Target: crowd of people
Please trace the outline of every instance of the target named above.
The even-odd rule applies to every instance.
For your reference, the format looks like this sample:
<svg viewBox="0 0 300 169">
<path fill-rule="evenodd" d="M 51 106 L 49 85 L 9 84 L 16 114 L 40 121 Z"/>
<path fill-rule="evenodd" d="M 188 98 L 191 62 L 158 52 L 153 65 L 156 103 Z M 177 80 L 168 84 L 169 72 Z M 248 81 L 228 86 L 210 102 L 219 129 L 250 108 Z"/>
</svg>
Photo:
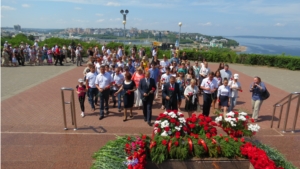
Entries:
<svg viewBox="0 0 300 169">
<path fill-rule="evenodd" d="M 83 47 L 79 44 L 76 46 L 69 44 L 69 46 L 63 45 L 64 46 L 55 45 L 51 47 L 46 44 L 42 46 L 39 46 L 37 41 L 35 41 L 34 45 L 30 46 L 29 44 L 21 42 L 19 46 L 17 45 L 13 46 L 6 41 L 4 44 L 2 53 L 1 58 L 2 56 L 2 66 L 25 66 L 25 62 L 29 65 L 56 65 L 59 63 L 62 67 L 64 63 L 68 63 L 67 57 L 69 58 L 71 63 L 76 64 L 78 66 L 82 66 Z"/>
<path fill-rule="evenodd" d="M 214 71 L 210 70 L 206 61 L 196 61 L 191 65 L 186 56 L 185 52 L 179 57 L 179 50 L 173 50 L 170 60 L 165 55 L 162 60 L 158 60 L 156 47 L 153 47 L 150 60 L 141 47 L 138 51 L 134 45 L 128 57 L 121 46 L 116 49 L 107 49 L 104 44 L 101 55 L 97 47 L 89 49 L 90 53 L 89 60 L 86 67 L 83 72 L 83 77 L 78 80 L 79 84 L 76 86 L 81 107 L 81 116 L 85 117 L 85 112 L 84 103 L 86 95 L 91 108 L 91 113 L 94 113 L 96 104 L 100 106 L 100 114 L 99 121 L 109 114 L 109 100 L 112 99 L 112 107 L 117 107 L 118 111 L 124 113 L 123 122 L 127 121 L 129 112 L 129 118 L 133 118 L 132 108 L 142 109 L 145 121 L 151 126 L 152 114 L 152 106 L 155 99 L 162 98 L 161 103 L 161 109 L 165 110 L 181 110 L 182 99 L 186 99 L 184 109 L 190 115 L 195 112 L 202 112 L 204 116 L 209 116 L 211 107 L 213 110 L 218 109 L 223 111 L 224 116 L 228 111 L 232 111 L 236 105 L 239 91 L 243 91 L 239 79 L 239 74 L 232 74 L 228 64 L 220 63 L 218 69 Z M 262 102 L 261 93 L 266 88 L 259 77 L 255 77 L 253 84 L 249 87 L 252 94 L 253 119 L 257 120 L 260 107 Z M 201 94 L 203 97 L 203 103 L 199 102 Z"/>
</svg>

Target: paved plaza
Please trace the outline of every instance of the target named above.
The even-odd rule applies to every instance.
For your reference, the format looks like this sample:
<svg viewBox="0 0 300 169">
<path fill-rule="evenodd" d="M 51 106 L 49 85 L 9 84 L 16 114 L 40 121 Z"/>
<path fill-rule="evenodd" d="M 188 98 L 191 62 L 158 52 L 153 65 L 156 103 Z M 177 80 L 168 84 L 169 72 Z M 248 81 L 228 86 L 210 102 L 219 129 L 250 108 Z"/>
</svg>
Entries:
<svg viewBox="0 0 300 169">
<path fill-rule="evenodd" d="M 1 91 L 1 167 L 6 169 L 39 168 L 51 169 L 56 168 L 74 168 L 83 169 L 91 167 L 93 160 L 91 156 L 102 146 L 109 140 L 114 139 L 116 135 L 134 134 L 137 135 L 141 133 L 151 134 L 152 130 L 143 119 L 142 110 L 133 109 L 134 118 L 123 123 L 123 113 L 118 113 L 117 108 L 113 108 L 111 103 L 109 116 L 99 122 L 99 107 L 96 107 L 96 113 L 90 113 L 90 108 L 87 99 L 85 103 L 86 111 L 86 117 L 81 118 L 79 103 L 76 96 L 76 114 L 78 129 L 77 131 L 72 130 L 69 106 L 66 107 L 67 113 L 67 122 L 70 129 L 65 131 L 63 125 L 61 96 L 60 87 L 70 87 L 75 88 L 78 78 L 82 78 L 82 73 L 84 66 L 80 67 L 72 66 L 25 66 L 27 67 L 9 68 L 1 68 Z M 273 109 L 273 105 L 291 92 L 300 91 L 300 80 L 294 77 L 300 77 L 300 72 L 272 68 L 260 67 L 254 67 L 239 65 L 230 65 L 230 68 L 233 73 L 239 73 L 243 91 L 239 95 L 237 108 L 251 112 L 251 94 L 248 89 L 254 75 L 261 76 L 272 96 L 264 102 L 261 109 L 260 114 L 261 120 L 257 122 L 261 127 L 261 131 L 253 138 L 278 149 L 283 154 L 296 166 L 300 168 L 299 153 L 300 147 L 298 143 L 300 139 L 300 117 L 297 121 L 296 132 L 293 134 L 289 132 L 285 134 L 281 133 L 282 123 L 280 129 L 274 128 L 270 129 L 270 122 Z M 161 97 L 154 101 L 153 120 L 162 112 L 161 108 Z M 290 131 L 295 110 L 296 104 L 292 102 L 287 126 Z M 212 71 L 217 69 L 218 64 L 214 63 L 208 63 Z M 66 91 L 66 100 L 70 99 Z M 187 118 L 187 112 L 183 113 Z M 184 103 L 182 103 L 181 110 L 184 106 Z M 278 118 L 276 119 L 276 127 Z M 278 111 L 276 115 L 278 117 Z"/>
</svg>

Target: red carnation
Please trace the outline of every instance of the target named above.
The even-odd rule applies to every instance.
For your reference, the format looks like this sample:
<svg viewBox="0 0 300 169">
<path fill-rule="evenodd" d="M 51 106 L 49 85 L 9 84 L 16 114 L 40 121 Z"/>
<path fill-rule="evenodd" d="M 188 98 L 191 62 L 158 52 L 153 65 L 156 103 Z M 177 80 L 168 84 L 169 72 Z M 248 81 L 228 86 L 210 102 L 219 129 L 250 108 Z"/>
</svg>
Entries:
<svg viewBox="0 0 300 169">
<path fill-rule="evenodd" d="M 171 120 L 170 118 L 170 123 L 171 123 L 175 124 L 176 122 L 176 120 L 172 118 Z"/>
<path fill-rule="evenodd" d="M 164 129 L 167 133 L 170 129 L 169 127 L 165 127 Z"/>
<path fill-rule="evenodd" d="M 239 140 L 236 138 L 234 138 L 234 141 L 237 142 Z"/>
<path fill-rule="evenodd" d="M 225 138 L 225 141 L 228 142 L 230 140 L 227 138 Z"/>
<path fill-rule="evenodd" d="M 254 123 L 254 119 L 252 118 L 251 117 L 251 122 Z"/>
<path fill-rule="evenodd" d="M 181 134 L 179 134 L 181 133 L 177 131 L 175 134 L 175 136 L 178 140 L 179 139 Z"/>
<path fill-rule="evenodd" d="M 128 136 L 127 139 L 129 141 L 132 139 Z"/>
<path fill-rule="evenodd" d="M 158 127 L 157 132 L 160 133 L 161 131 L 160 127 L 159 129 Z"/>
<path fill-rule="evenodd" d="M 153 86 L 152 89 L 153 92 L 156 90 Z"/>
<path fill-rule="evenodd" d="M 174 144 L 176 147 L 179 145 L 178 141 L 175 141 Z"/>
<path fill-rule="evenodd" d="M 245 140 L 244 138 L 243 138 L 241 138 L 241 142 L 243 142 L 244 144 Z"/>
<path fill-rule="evenodd" d="M 195 128 L 195 124 L 189 124 L 189 126 L 191 129 Z"/>
<path fill-rule="evenodd" d="M 158 127 L 159 125 L 157 122 L 154 126 L 154 127 Z"/>
<path fill-rule="evenodd" d="M 162 143 L 163 145 L 167 145 L 168 142 L 166 140 L 162 140 Z"/>
<path fill-rule="evenodd" d="M 176 126 L 179 126 L 180 124 L 180 122 L 176 121 Z"/>
<path fill-rule="evenodd" d="M 209 129 L 206 125 L 204 128 L 205 132 L 206 131 Z"/>
<path fill-rule="evenodd" d="M 193 118 L 190 118 L 192 123 L 194 123 L 198 120 L 197 119 L 196 117 L 191 117 Z"/>
<path fill-rule="evenodd" d="M 142 138 L 144 140 L 148 137 L 145 135 L 143 135 Z"/>
<path fill-rule="evenodd" d="M 182 114 L 180 114 L 180 117 L 184 117 L 184 115 Z"/>
<path fill-rule="evenodd" d="M 206 133 L 206 137 L 209 139 L 211 136 L 211 134 L 210 133 Z"/>
</svg>

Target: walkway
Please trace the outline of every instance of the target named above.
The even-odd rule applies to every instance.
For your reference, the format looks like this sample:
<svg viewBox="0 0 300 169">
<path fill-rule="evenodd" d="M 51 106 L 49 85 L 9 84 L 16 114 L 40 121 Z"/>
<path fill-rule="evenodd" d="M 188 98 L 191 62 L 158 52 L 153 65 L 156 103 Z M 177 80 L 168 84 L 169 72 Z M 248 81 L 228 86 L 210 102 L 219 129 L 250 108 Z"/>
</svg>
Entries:
<svg viewBox="0 0 300 169">
<path fill-rule="evenodd" d="M 22 91 L 17 94 L 6 99 L 1 102 L 1 134 L 2 138 L 1 155 L 1 168 L 70 168 L 91 168 L 93 151 L 94 153 L 109 140 L 114 139 L 116 135 L 145 133 L 146 134 L 152 134 L 152 129 L 143 120 L 142 110 L 134 110 L 134 118 L 126 122 L 121 121 L 123 114 L 117 112 L 117 109 L 110 108 L 111 114 L 107 117 L 100 121 L 98 113 L 90 114 L 87 100 L 86 102 L 87 116 L 81 119 L 79 105 L 76 99 L 76 106 L 77 122 L 79 130 L 73 132 L 70 120 L 69 110 L 67 107 L 68 122 L 68 126 L 71 130 L 63 131 L 62 107 L 60 98 L 60 87 L 74 87 L 77 83 L 77 79 L 82 77 L 82 73 L 83 67 L 73 67 L 68 70 L 60 70 L 54 73 L 45 81 L 36 81 L 30 84 L 34 86 Z M 258 139 L 267 144 L 275 147 L 297 166 L 300 167 L 300 163 L 298 159 L 300 147 L 298 143 L 300 136 L 299 132 L 293 134 L 288 133 L 283 135 L 276 129 L 270 129 L 270 119 L 272 111 L 272 104 L 289 93 L 271 85 L 272 81 L 268 86 L 271 96 L 268 100 L 263 103 L 262 109 L 260 114 L 262 121 L 258 122 L 262 129 L 254 139 Z M 231 70 L 234 72 L 239 72 L 244 90 L 240 95 L 239 101 L 237 107 L 238 108 L 251 112 L 250 99 L 251 96 L 247 89 L 253 78 L 239 71 Z M 12 84 L 16 83 L 25 86 L 29 83 L 23 84 L 22 79 L 35 79 L 37 74 L 25 73 L 26 77 L 22 74 L 18 74 L 17 81 L 3 76 L 2 83 Z M 161 111 L 160 104 L 154 104 L 153 120 Z M 2 69 L 2 75 L 7 74 L 12 68 Z M 210 64 L 212 70 L 217 69 L 217 64 Z M 29 72 L 36 68 L 25 67 Z M 2 92 L 7 87 L 2 85 Z M 43 67 L 37 67 L 37 69 L 47 69 Z M 13 71 L 22 69 L 24 68 L 16 68 Z M 57 67 L 57 69 L 62 69 L 65 67 Z M 297 128 L 298 132 L 300 128 L 298 124 Z M 7 96 L 14 94 L 8 93 Z M 289 121 L 288 127 L 291 126 Z M 231 69 L 235 68 L 231 65 Z M 160 99 L 156 101 L 160 102 Z M 291 114 L 295 113 L 291 111 Z"/>
</svg>

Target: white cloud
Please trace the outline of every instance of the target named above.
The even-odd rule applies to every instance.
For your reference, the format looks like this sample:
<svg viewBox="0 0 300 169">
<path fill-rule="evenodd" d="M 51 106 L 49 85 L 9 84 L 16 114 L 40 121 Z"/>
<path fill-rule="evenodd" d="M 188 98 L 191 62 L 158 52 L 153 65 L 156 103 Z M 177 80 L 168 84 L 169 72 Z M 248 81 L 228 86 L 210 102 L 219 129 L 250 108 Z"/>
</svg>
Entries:
<svg viewBox="0 0 300 169">
<path fill-rule="evenodd" d="M 27 8 L 29 8 L 31 6 L 27 4 L 22 4 L 22 7 Z"/>
<path fill-rule="evenodd" d="M 73 8 L 76 10 L 81 10 L 83 8 L 77 7 Z"/>
<path fill-rule="evenodd" d="M 3 6 L 2 4 L 1 9 L 2 10 L 7 10 L 7 11 L 11 10 L 15 10 L 17 9 L 9 6 Z"/>
<path fill-rule="evenodd" d="M 94 15 L 99 16 L 103 16 L 103 14 L 97 13 Z"/>
<path fill-rule="evenodd" d="M 111 21 L 117 22 L 115 21 L 121 21 L 121 18 L 112 18 L 108 20 Z"/>
<path fill-rule="evenodd" d="M 95 22 L 101 22 L 106 21 L 104 19 L 100 19 Z"/>
<path fill-rule="evenodd" d="M 85 23 L 89 22 L 89 21 L 77 19 L 72 19 L 72 21 L 76 22 Z"/>
<path fill-rule="evenodd" d="M 134 18 L 134 21 L 142 21 L 144 19 L 138 18 Z"/>
<path fill-rule="evenodd" d="M 281 27 L 286 25 L 282 23 L 276 23 L 274 26 Z"/>
<path fill-rule="evenodd" d="M 206 22 L 208 23 L 200 23 L 197 25 L 206 26 L 212 26 L 212 23 L 210 22 Z"/>
<path fill-rule="evenodd" d="M 108 2 L 107 1 L 106 6 L 120 6 L 122 4 L 115 2 Z"/>
</svg>

